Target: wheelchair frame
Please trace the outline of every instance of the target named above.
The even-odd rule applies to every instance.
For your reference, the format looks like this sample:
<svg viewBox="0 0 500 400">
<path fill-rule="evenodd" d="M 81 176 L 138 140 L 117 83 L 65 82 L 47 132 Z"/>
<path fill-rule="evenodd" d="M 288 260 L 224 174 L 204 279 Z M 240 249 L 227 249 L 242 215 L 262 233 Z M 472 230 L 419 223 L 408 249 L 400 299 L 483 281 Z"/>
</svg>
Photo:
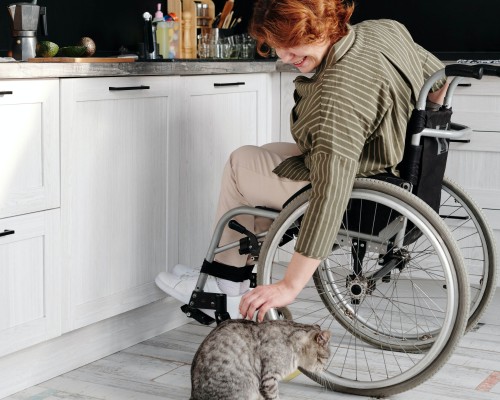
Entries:
<svg viewBox="0 0 500 400">
<path fill-rule="evenodd" d="M 386 396 L 410 389 L 432 376 L 448 359 L 464 332 L 474 326 L 494 293 L 496 254 L 491 232 L 480 210 L 467 195 L 448 180 L 443 181 L 459 201 L 465 203 L 469 216 L 480 229 L 481 243 L 486 252 L 486 282 L 481 283 L 481 291 L 472 313 L 469 303 L 469 285 L 463 257 L 450 230 L 435 211 L 413 194 L 392 184 L 365 178 L 356 180 L 353 195 L 362 200 L 367 199 L 397 212 L 397 216 L 378 234 L 379 238 L 358 232 L 354 235 L 346 229 L 340 229 L 333 252 L 346 244 L 352 248 L 348 263 L 355 271 L 339 279 L 333 276 L 334 267 L 325 266 L 324 260 L 313 277 L 315 293 L 320 298 L 314 304 L 322 304 L 327 312 L 322 318 L 335 320 L 352 340 L 364 342 L 360 350 L 344 349 L 346 360 L 349 352 L 354 352 L 357 366 L 359 354 L 366 354 L 366 344 L 371 345 L 381 359 L 394 358 L 397 363 L 412 362 L 410 366 L 394 371 L 379 379 L 373 379 L 369 370 L 368 377 L 358 378 L 356 366 L 353 378 L 342 372 L 329 372 L 314 374 L 302 371 L 308 376 L 329 389 L 363 395 Z M 436 257 L 444 271 L 435 279 L 437 284 L 445 283 L 442 289 L 446 299 L 429 297 L 427 306 L 431 316 L 424 312 L 425 305 L 414 308 L 425 318 L 426 327 L 415 321 L 416 328 L 404 327 L 398 331 L 389 324 L 389 332 L 382 322 L 371 323 L 369 315 L 361 315 L 363 301 L 378 290 L 377 282 L 390 283 L 393 270 L 399 276 L 410 269 L 411 261 L 408 254 L 403 251 L 408 220 L 435 249 Z M 211 263 L 217 253 L 238 247 L 247 254 L 259 255 L 257 278 L 259 284 L 271 284 L 274 267 L 282 263 L 268 257 L 279 250 L 281 239 L 288 232 L 280 224 L 296 225 L 297 219 L 306 211 L 308 195 L 305 191 L 279 212 L 256 207 L 239 207 L 229 211 L 218 221 L 206 255 L 206 261 Z M 434 74 L 423 86 L 416 106 L 416 110 L 425 110 L 427 95 L 435 82 L 449 76 L 455 76 L 449 86 L 443 106 L 449 109 L 454 92 L 463 77 L 481 78 L 483 74 L 500 76 L 498 69 L 484 66 L 451 65 Z M 185 313 L 203 323 L 212 323 L 213 319 L 200 315 L 198 308 L 210 308 L 215 310 L 217 323 L 228 317 L 224 295 L 218 295 L 216 302 L 211 294 L 203 291 L 208 275 L 201 271 L 189 304 L 182 307 Z M 455 140 L 471 133 L 471 128 L 453 122 L 449 130 L 427 128 L 411 137 L 411 145 L 419 146 L 422 136 Z M 275 220 L 268 231 L 256 234 L 250 232 L 232 219 L 242 214 Z M 366 249 L 360 248 L 360 242 L 372 246 L 370 251 L 391 253 L 387 259 L 383 255 L 378 262 L 380 269 L 363 276 L 363 266 Z M 244 242 L 238 241 L 219 247 L 220 238 L 226 225 L 245 235 Z M 277 310 L 271 310 L 268 314 L 269 319 L 278 319 L 284 315 Z M 420 279 L 421 269 L 416 272 L 416 279 Z M 370 313 L 379 312 L 374 307 Z M 210 298 L 203 301 L 203 295 Z"/>
</svg>

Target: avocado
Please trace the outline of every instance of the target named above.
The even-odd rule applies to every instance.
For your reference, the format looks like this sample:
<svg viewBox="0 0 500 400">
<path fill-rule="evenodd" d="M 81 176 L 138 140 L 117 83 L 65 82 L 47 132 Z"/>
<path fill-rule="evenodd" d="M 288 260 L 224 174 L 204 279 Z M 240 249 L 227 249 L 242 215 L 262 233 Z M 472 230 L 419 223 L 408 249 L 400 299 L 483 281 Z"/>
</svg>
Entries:
<svg viewBox="0 0 500 400">
<path fill-rule="evenodd" d="M 69 57 L 81 57 L 85 55 L 87 48 L 84 46 L 65 46 L 67 47 L 62 47 L 60 48 L 58 53 L 57 54 L 58 56 Z"/>
<path fill-rule="evenodd" d="M 58 52 L 59 50 L 59 46 L 55 43 L 48 41 L 41 41 L 37 43 L 36 48 L 36 55 L 39 57 L 51 57 L 55 56 Z"/>
<path fill-rule="evenodd" d="M 78 45 L 87 47 L 86 48 L 85 56 L 91 56 L 95 54 L 96 50 L 96 46 L 94 41 L 89 37 L 82 37 L 79 42 Z"/>
</svg>

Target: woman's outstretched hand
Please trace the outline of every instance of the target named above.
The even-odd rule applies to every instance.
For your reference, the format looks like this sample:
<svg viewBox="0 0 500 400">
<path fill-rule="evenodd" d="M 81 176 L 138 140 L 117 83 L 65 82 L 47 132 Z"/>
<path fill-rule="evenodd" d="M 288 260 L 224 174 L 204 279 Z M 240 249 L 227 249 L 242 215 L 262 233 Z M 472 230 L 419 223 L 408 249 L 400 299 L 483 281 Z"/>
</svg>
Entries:
<svg viewBox="0 0 500 400">
<path fill-rule="evenodd" d="M 284 281 L 280 281 L 274 284 L 259 286 L 244 295 L 241 300 L 240 305 L 240 312 L 245 319 L 252 319 L 256 311 L 258 311 L 257 321 L 262 322 L 266 314 L 270 308 L 287 306 L 289 304 L 294 300 L 300 291 L 297 291 L 290 287 L 288 287 Z"/>
<path fill-rule="evenodd" d="M 321 261 L 317 259 L 310 258 L 295 252 L 290 261 L 283 280 L 277 282 L 272 284 L 259 286 L 244 295 L 241 300 L 240 305 L 240 312 L 244 318 L 253 319 L 255 312 L 258 311 L 257 320 L 261 323 L 264 319 L 265 315 L 270 308 L 281 307 L 287 306 L 294 300 L 310 279 Z"/>
</svg>

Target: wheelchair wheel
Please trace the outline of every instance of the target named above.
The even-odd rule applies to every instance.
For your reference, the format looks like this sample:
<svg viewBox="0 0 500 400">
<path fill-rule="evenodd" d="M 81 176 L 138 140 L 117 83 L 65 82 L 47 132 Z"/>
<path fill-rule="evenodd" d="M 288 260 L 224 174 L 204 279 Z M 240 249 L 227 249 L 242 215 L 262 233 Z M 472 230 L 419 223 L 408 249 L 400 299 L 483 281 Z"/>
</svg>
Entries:
<svg viewBox="0 0 500 400">
<path fill-rule="evenodd" d="M 331 360 L 321 373 L 302 372 L 315 381 L 332 390 L 368 396 L 387 396 L 407 390 L 423 382 L 437 372 L 450 356 L 464 332 L 469 310 L 469 291 L 466 273 L 461 254 L 447 227 L 435 212 L 419 199 L 402 189 L 391 184 L 369 179 L 357 179 L 351 195 L 350 210 L 344 216 L 342 225 L 330 255 L 318 268 L 312 280 L 289 308 L 296 321 L 318 324 L 332 331 L 331 347 L 332 353 Z M 261 250 L 257 275 L 259 284 L 269 284 L 282 279 L 293 250 L 301 219 L 307 207 L 310 192 L 304 192 L 292 201 L 279 215 L 271 227 Z M 406 226 L 420 230 L 417 240 L 412 242 L 401 237 L 414 233 L 407 231 Z M 268 318 L 278 319 L 276 311 L 271 309 Z M 358 219 L 361 214 L 364 219 L 363 223 Z"/>
<path fill-rule="evenodd" d="M 493 297 L 496 287 L 496 269 L 497 259 L 494 235 L 482 211 L 462 188 L 452 180 L 445 177 L 442 184 L 441 201 L 439 215 L 445 221 L 457 243 L 464 259 L 464 263 L 468 274 L 471 298 L 470 307 L 470 313 L 467 327 L 467 331 L 475 326 Z"/>
</svg>

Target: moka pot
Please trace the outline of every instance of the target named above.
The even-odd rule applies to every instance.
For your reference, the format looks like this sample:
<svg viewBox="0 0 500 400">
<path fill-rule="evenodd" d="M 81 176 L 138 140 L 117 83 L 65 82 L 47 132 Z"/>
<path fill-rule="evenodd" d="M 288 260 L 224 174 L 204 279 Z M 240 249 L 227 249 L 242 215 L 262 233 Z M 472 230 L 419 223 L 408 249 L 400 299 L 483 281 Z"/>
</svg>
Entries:
<svg viewBox="0 0 500 400">
<path fill-rule="evenodd" d="M 16 3 L 12 4 L 7 7 L 10 14 L 12 39 L 11 46 L 13 59 L 25 61 L 36 56 L 37 34 L 40 21 L 41 23 L 41 34 L 47 36 L 47 29 L 46 8 L 36 4 L 36 0 L 31 3 Z"/>
</svg>

